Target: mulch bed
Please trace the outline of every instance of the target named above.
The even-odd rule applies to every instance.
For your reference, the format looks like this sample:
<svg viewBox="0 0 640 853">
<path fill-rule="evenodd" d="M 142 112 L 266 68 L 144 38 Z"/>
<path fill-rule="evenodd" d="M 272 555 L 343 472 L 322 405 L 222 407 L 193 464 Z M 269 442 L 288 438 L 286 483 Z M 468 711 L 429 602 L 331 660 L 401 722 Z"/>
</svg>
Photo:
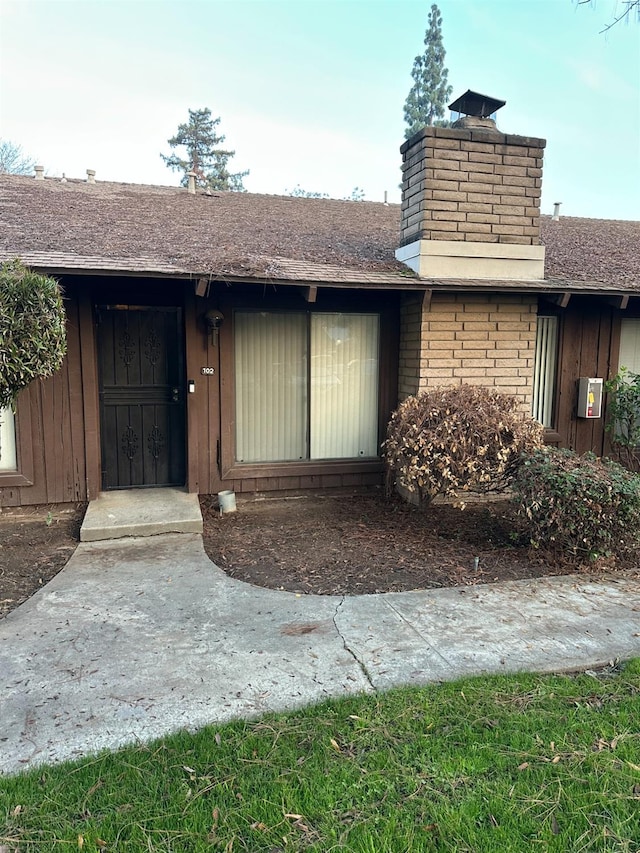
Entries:
<svg viewBox="0 0 640 853">
<path fill-rule="evenodd" d="M 205 522 L 205 549 L 210 558 L 230 576 L 256 585 L 300 593 L 352 595 L 467 585 L 575 572 L 576 565 L 563 559 L 549 560 L 529 547 L 516 514 L 507 500 L 468 504 L 464 510 L 446 504 L 432 505 L 426 511 L 377 493 L 364 495 L 320 496 L 240 502 L 238 512 L 220 515 L 215 498 L 208 497 L 201 500 Z"/>
<path fill-rule="evenodd" d="M 301 593 L 349 595 L 459 586 L 587 571 L 570 561 L 531 550 L 510 503 L 503 500 L 468 505 L 464 510 L 443 503 L 422 511 L 394 497 L 389 499 L 374 490 L 365 494 L 238 500 L 238 512 L 220 516 L 215 497 L 202 497 L 205 549 L 210 558 L 230 576 L 255 585 Z M 79 542 L 79 531 L 85 509 L 84 503 L 0 510 L 0 619 L 27 599 L 63 568 Z M 615 569 L 637 569 L 638 561 L 615 565 Z M 596 571 L 614 568 L 612 564 L 600 563 L 589 568 Z"/>
</svg>

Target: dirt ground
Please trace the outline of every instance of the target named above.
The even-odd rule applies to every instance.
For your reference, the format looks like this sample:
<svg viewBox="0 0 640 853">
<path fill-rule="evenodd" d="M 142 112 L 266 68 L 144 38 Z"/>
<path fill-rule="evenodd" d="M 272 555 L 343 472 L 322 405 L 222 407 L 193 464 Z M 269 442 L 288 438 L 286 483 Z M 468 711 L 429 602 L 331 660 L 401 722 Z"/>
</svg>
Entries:
<svg viewBox="0 0 640 853">
<path fill-rule="evenodd" d="M 329 594 L 361 594 L 466 585 L 583 571 L 570 562 L 550 558 L 530 549 L 506 500 L 467 506 L 464 511 L 448 505 L 431 506 L 426 512 L 373 491 L 365 495 L 311 496 L 238 502 L 239 512 L 220 516 L 215 497 L 203 497 L 204 542 L 207 555 L 230 576 L 256 585 L 302 593 Z M 59 505 L 0 511 L 0 618 L 18 606 L 62 569 L 78 543 L 85 505 Z M 612 567 L 602 565 L 591 568 L 600 570 Z"/>
<path fill-rule="evenodd" d="M 4 616 L 28 598 L 57 574 L 64 566 L 73 552 L 79 540 L 79 531 L 85 508 L 84 504 L 66 504 L 26 508 L 0 510 L 0 617 Z"/>
</svg>

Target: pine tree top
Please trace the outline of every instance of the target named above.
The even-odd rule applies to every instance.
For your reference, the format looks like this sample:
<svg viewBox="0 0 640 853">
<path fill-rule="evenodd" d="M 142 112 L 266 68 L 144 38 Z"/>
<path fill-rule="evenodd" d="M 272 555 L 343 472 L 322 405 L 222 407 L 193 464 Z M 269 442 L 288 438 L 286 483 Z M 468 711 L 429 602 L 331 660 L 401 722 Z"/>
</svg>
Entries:
<svg viewBox="0 0 640 853">
<path fill-rule="evenodd" d="M 424 38 L 425 49 L 423 54 L 416 56 L 411 74 L 414 82 L 407 97 L 404 107 L 404 119 L 406 123 L 405 138 L 409 138 L 423 127 L 433 125 L 448 126 L 449 122 L 444 120 L 446 105 L 453 89 L 448 83 L 448 71 L 444 64 L 445 52 L 442 40 L 442 17 L 437 5 L 433 3 L 428 18 L 428 25 Z"/>
</svg>

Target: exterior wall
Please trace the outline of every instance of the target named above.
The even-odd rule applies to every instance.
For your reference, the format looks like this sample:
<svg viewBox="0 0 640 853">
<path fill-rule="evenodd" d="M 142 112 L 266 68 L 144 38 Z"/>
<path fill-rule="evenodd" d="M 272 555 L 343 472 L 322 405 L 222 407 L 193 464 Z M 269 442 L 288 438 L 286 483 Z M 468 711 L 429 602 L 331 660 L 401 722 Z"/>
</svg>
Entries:
<svg viewBox="0 0 640 853">
<path fill-rule="evenodd" d="M 381 460 L 340 460 L 327 462 L 241 465 L 227 462 L 234 450 L 228 438 L 233 435 L 233 309 L 253 304 L 271 309 L 377 311 L 381 317 L 381 349 L 379 433 L 383 439 L 387 421 L 397 398 L 398 294 L 320 290 L 317 305 L 306 304 L 301 287 L 287 287 L 265 293 L 261 287 L 236 287 L 230 296 L 228 286 L 213 287 L 210 298 L 195 297 L 193 282 L 136 278 L 72 276 L 62 279 L 68 319 L 68 353 L 61 370 L 50 379 L 32 383 L 20 396 L 16 415 L 18 470 L 0 473 L 0 507 L 90 501 L 102 490 L 99 386 L 95 306 L 100 304 L 177 305 L 183 310 L 185 346 L 186 488 L 193 493 L 208 494 L 229 488 L 241 493 L 363 487 L 382 483 L 384 466 Z M 204 315 L 210 308 L 221 308 L 226 316 L 217 341 L 207 332 Z M 195 381 L 195 393 L 186 393 L 187 380 Z"/>
<path fill-rule="evenodd" d="M 607 398 L 606 394 L 601 419 L 587 419 L 577 417 L 577 385 L 580 377 L 599 377 L 606 380 L 616 374 L 618 367 L 620 336 L 620 311 L 606 304 L 604 300 L 585 297 L 573 297 L 566 308 L 560 311 L 560 336 L 554 429 L 548 437 L 551 442 L 574 450 L 580 454 L 590 450 L 602 456 L 608 452 L 607 439 L 604 427 L 607 421 Z"/>
<path fill-rule="evenodd" d="M 539 244 L 539 210 L 542 180 L 542 162 L 545 144 L 543 139 L 506 134 L 485 129 L 472 130 L 426 127 L 400 147 L 403 158 L 403 187 L 401 246 L 417 240 L 440 240 L 535 245 Z"/>
<path fill-rule="evenodd" d="M 187 395 L 187 489 L 205 495 L 227 488 L 243 493 L 362 487 L 382 483 L 383 464 L 375 460 L 242 466 L 225 463 L 233 422 L 233 307 L 246 306 L 250 291 L 255 306 L 259 289 L 239 289 L 230 297 L 226 288 L 204 300 L 194 295 L 192 283 L 74 278 L 64 282 L 68 320 L 68 354 L 62 369 L 52 378 L 34 383 L 20 395 L 16 417 L 19 471 L 0 474 L 0 507 L 85 501 L 96 496 L 101 489 L 100 427 L 93 305 L 108 294 L 137 303 L 182 304 L 185 319 L 186 377 L 196 382 L 196 393 Z M 385 350 L 381 353 L 380 436 L 395 402 L 417 392 L 442 385 L 481 384 L 518 396 L 524 412 L 530 412 L 538 298 L 531 296 L 473 292 L 393 295 L 353 294 L 337 297 L 319 296 L 321 311 L 329 305 L 346 310 L 379 310 L 384 323 Z M 565 309 L 553 308 L 561 317 L 554 429 L 547 440 L 579 451 L 592 450 L 599 454 L 606 453 L 606 405 L 602 420 L 576 418 L 576 382 L 581 375 L 607 378 L 617 372 L 621 311 L 600 299 L 575 296 Z M 294 310 L 306 309 L 300 290 L 290 287 L 285 295 L 270 296 L 264 304 L 279 309 L 288 304 Z M 215 306 L 226 314 L 218 343 L 207 334 L 203 314 Z M 640 313 L 637 305 L 625 315 Z"/>
<path fill-rule="evenodd" d="M 423 309 L 423 298 L 421 294 L 415 294 L 411 293 L 404 296 L 401 303 L 400 316 L 400 338 L 398 394 L 400 401 L 419 392 L 422 342 L 425 338 L 425 331 L 427 324 L 426 313 Z"/>
<path fill-rule="evenodd" d="M 16 473 L 0 473 L 0 506 L 15 506 L 54 503 L 79 502 L 86 499 L 85 427 L 81 362 L 80 307 L 76 289 L 68 286 L 65 290 L 65 305 L 67 313 L 67 337 L 68 351 L 62 367 L 55 375 L 45 380 L 35 381 L 19 395 L 15 420 L 16 424 L 18 467 Z"/>
<path fill-rule="evenodd" d="M 400 397 L 439 386 L 454 386 L 467 383 L 492 387 L 501 392 L 514 395 L 520 400 L 523 412 L 530 412 L 535 348 L 537 301 L 536 297 L 478 293 L 466 294 L 434 294 L 430 304 L 424 308 L 415 300 L 408 299 L 403 307 L 401 326 L 400 365 Z"/>
</svg>

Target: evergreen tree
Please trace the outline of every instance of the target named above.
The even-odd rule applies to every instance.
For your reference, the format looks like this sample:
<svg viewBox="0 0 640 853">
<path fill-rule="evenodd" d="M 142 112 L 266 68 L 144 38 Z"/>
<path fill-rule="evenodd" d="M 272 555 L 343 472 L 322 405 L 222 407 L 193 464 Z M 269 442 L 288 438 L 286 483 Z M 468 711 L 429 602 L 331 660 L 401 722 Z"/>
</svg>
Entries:
<svg viewBox="0 0 640 853">
<path fill-rule="evenodd" d="M 433 4 L 428 19 L 428 27 L 424 37 L 425 52 L 415 58 L 412 72 L 413 84 L 406 100 L 404 108 L 404 118 L 407 125 L 404 138 L 409 138 L 423 127 L 431 125 L 448 126 L 449 122 L 443 120 L 446 104 L 452 93 L 452 88 L 448 83 L 448 71 L 444 64 L 445 52 L 442 41 L 442 19 L 437 5 Z"/>
<path fill-rule="evenodd" d="M 243 179 L 250 172 L 229 173 L 228 162 L 236 153 L 219 147 L 225 140 L 225 136 L 218 134 L 217 130 L 221 118 L 212 119 L 210 108 L 195 110 L 189 109 L 189 121 L 179 125 L 176 135 L 168 140 L 168 144 L 174 149 L 181 146 L 186 149 L 186 157 L 182 158 L 174 153 L 170 155 L 160 155 L 168 167 L 175 171 L 183 171 L 182 186 L 187 186 L 188 181 L 186 173 L 190 171 L 195 172 L 197 185 L 205 189 L 217 191 L 233 191 L 244 192 Z"/>
</svg>

